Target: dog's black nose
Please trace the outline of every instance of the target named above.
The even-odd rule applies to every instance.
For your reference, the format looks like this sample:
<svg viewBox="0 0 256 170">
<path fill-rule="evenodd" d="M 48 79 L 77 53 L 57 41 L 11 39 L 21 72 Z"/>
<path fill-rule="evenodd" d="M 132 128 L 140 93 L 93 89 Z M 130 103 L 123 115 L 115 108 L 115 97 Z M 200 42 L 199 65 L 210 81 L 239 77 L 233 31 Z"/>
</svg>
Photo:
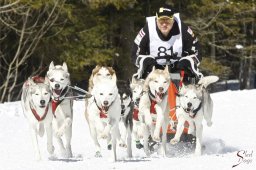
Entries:
<svg viewBox="0 0 256 170">
<path fill-rule="evenodd" d="M 187 106 L 190 108 L 192 105 L 192 103 L 190 102 L 186 104 L 188 105 Z"/>
<path fill-rule="evenodd" d="M 162 92 L 163 92 L 164 88 L 163 87 L 159 87 L 159 91 Z"/>
<path fill-rule="evenodd" d="M 104 101 L 103 103 L 106 107 L 107 106 L 109 102 L 108 101 Z"/>
<path fill-rule="evenodd" d="M 55 84 L 55 89 L 59 89 L 60 87 L 60 85 L 59 84 Z"/>
<path fill-rule="evenodd" d="M 60 85 L 59 84 L 55 84 L 55 88 L 58 89 L 60 88 Z"/>
<path fill-rule="evenodd" d="M 40 100 L 40 104 L 43 105 L 45 105 L 45 100 Z"/>
</svg>

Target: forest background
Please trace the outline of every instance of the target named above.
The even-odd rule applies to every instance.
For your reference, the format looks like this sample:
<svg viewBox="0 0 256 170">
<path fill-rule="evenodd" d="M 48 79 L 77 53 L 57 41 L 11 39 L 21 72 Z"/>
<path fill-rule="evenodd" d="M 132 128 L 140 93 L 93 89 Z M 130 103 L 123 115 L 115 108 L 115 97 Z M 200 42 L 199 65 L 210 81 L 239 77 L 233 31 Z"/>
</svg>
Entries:
<svg viewBox="0 0 256 170">
<path fill-rule="evenodd" d="M 218 75 L 222 81 L 234 79 L 239 81 L 240 89 L 248 89 L 254 87 L 256 79 L 256 56 L 255 52 L 256 48 L 256 30 L 255 23 L 256 13 L 254 0 L 141 0 L 0 0 L 0 103 L 11 101 L 20 100 L 21 88 L 23 83 L 29 76 L 38 75 L 44 76 L 51 61 L 57 64 L 67 63 L 71 76 L 72 84 L 86 89 L 91 71 L 97 64 L 112 66 L 117 72 L 118 79 L 129 79 L 136 70 L 130 59 L 133 42 L 138 32 L 145 25 L 145 17 L 155 15 L 157 9 L 165 3 L 173 6 L 181 14 L 181 18 L 193 31 L 200 41 L 203 59 L 200 66 L 200 70 L 206 75 Z"/>
</svg>

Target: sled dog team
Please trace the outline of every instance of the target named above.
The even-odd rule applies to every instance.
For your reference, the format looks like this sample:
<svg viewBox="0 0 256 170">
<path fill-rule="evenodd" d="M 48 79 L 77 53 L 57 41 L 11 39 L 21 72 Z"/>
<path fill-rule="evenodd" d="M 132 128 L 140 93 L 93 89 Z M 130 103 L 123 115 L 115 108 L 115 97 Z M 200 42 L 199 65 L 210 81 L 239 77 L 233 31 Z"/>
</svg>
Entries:
<svg viewBox="0 0 256 170">
<path fill-rule="evenodd" d="M 168 96 L 168 90 L 171 80 L 170 74 L 167 66 L 164 70 L 154 69 L 152 71 L 145 80 L 132 78 L 131 82 L 118 80 L 115 71 L 112 67 L 96 66 L 93 70 L 89 82 L 88 93 L 84 94 L 85 102 L 85 117 L 89 127 L 91 137 L 95 146 L 95 157 L 102 157 L 99 139 L 106 139 L 108 145 L 108 149 L 112 151 L 112 157 L 113 161 L 117 160 L 116 150 L 117 146 L 126 148 L 128 157 L 132 157 L 132 142 L 135 141 L 138 149 L 143 148 L 146 155 L 152 154 L 148 143 L 152 140 L 156 142 L 161 142 L 160 149 L 162 155 L 166 156 L 167 128 L 170 122 L 169 117 L 170 107 L 167 100 Z M 47 150 L 51 156 L 55 149 L 53 145 L 53 137 L 55 137 L 59 147 L 62 157 L 67 158 L 72 157 L 71 139 L 72 135 L 73 105 L 73 99 L 76 99 L 71 85 L 69 72 L 66 63 L 62 65 L 55 65 L 52 61 L 45 78 L 39 77 L 31 77 L 23 84 L 21 101 L 24 114 L 28 121 L 35 153 L 35 160 L 41 159 L 38 143 L 38 136 L 42 137 L 46 130 L 47 144 Z M 180 88 L 176 98 L 176 114 L 178 121 L 174 138 L 169 143 L 176 144 L 180 139 L 184 126 L 186 120 L 189 124 L 189 128 L 188 133 L 196 136 L 196 142 L 195 155 L 201 155 L 202 135 L 203 127 L 202 122 L 204 118 L 208 126 L 212 126 L 212 120 L 213 104 L 210 95 L 207 91 L 207 86 L 219 80 L 217 76 L 208 76 L 200 79 L 198 83 L 185 86 L 184 83 Z"/>
</svg>

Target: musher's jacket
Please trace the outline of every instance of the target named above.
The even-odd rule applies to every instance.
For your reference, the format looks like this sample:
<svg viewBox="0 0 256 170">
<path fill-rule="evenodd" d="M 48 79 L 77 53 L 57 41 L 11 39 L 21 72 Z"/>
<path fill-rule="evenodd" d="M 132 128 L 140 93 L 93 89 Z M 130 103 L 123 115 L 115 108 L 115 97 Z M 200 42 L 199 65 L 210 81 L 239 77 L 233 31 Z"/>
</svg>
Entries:
<svg viewBox="0 0 256 170">
<path fill-rule="evenodd" d="M 147 17 L 147 24 L 139 32 L 134 41 L 132 52 L 132 59 L 133 63 L 136 63 L 136 60 L 139 55 L 150 55 L 154 57 L 159 57 L 167 55 L 172 55 L 176 53 L 178 58 L 194 54 L 197 58 L 200 63 L 201 57 L 199 53 L 199 45 L 198 40 L 191 29 L 187 26 L 180 20 L 179 13 L 175 13 L 174 16 L 174 21 L 173 26 L 168 36 L 164 37 L 161 32 L 158 28 L 156 24 L 156 16 Z M 161 65 L 161 61 L 156 62 Z"/>
</svg>

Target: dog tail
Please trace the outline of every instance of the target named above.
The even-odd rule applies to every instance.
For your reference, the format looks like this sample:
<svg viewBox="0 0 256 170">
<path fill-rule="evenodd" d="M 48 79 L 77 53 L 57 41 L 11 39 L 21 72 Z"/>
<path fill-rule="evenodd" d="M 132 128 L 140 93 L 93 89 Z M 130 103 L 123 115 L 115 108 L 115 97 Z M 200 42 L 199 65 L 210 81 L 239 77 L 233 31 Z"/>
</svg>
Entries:
<svg viewBox="0 0 256 170">
<path fill-rule="evenodd" d="M 207 86 L 218 81 L 219 79 L 219 77 L 217 76 L 208 76 L 201 78 L 198 83 L 200 85 L 202 85 L 202 87 L 207 88 Z"/>
</svg>

